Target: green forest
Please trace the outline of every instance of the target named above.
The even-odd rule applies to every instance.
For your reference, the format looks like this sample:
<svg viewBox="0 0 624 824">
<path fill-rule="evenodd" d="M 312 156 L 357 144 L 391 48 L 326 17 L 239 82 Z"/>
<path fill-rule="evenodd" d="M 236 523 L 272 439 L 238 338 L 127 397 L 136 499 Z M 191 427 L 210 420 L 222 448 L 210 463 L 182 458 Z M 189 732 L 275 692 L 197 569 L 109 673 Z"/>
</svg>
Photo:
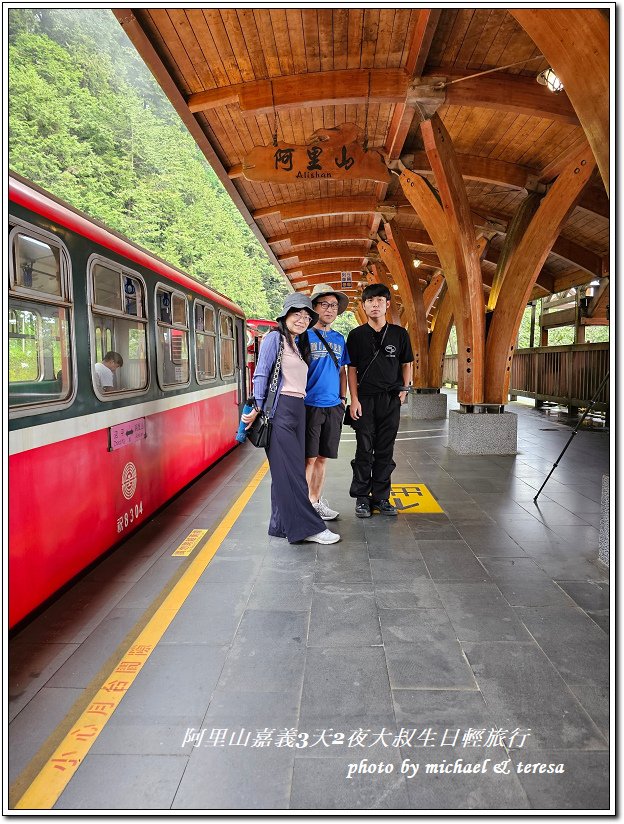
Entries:
<svg viewBox="0 0 624 824">
<path fill-rule="evenodd" d="M 109 9 L 9 9 L 9 162 L 10 168 L 238 302 L 249 316 L 275 318 L 289 288 L 268 257 Z M 549 344 L 573 343 L 573 328 L 551 329 Z M 345 334 L 357 324 L 352 313 L 345 313 L 334 326 Z M 587 341 L 608 341 L 607 327 L 587 328 Z M 519 334 L 519 346 L 528 346 L 530 315 L 527 311 Z M 457 352 L 454 331 L 447 351 Z"/>
<path fill-rule="evenodd" d="M 9 13 L 9 162 L 10 168 L 197 278 L 231 297 L 252 317 L 275 317 L 289 288 L 268 258 L 179 118 L 109 10 L 11 9 Z"/>
</svg>

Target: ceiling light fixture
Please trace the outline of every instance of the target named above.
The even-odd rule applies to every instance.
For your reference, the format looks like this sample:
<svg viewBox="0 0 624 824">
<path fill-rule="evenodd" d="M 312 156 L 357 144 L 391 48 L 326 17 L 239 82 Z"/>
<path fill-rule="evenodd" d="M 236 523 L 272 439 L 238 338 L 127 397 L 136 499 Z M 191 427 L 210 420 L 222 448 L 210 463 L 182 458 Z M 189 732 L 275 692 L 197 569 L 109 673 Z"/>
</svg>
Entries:
<svg viewBox="0 0 624 824">
<path fill-rule="evenodd" d="M 420 259 L 416 258 L 413 260 L 413 264 L 415 268 L 417 268 L 421 265 L 422 261 Z"/>
<path fill-rule="evenodd" d="M 556 93 L 563 91 L 564 87 L 562 82 L 555 73 L 552 68 L 549 67 L 537 75 L 537 82 L 541 85 L 546 86 L 551 92 Z"/>
<path fill-rule="evenodd" d="M 396 291 L 399 289 L 397 288 L 399 288 L 397 284 L 392 284 L 393 289 Z"/>
</svg>

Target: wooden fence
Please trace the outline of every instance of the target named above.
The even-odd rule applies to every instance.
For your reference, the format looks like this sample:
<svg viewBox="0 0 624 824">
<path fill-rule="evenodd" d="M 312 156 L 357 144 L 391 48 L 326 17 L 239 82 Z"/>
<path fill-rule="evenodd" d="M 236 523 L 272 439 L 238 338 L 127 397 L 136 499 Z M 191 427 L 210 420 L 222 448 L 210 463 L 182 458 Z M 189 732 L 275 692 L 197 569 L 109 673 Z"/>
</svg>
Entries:
<svg viewBox="0 0 624 824">
<path fill-rule="evenodd" d="M 512 361 L 509 395 L 513 397 L 519 395 L 542 401 L 550 401 L 573 407 L 586 407 L 593 397 L 609 369 L 609 343 L 598 343 L 534 348 L 517 350 Z M 445 355 L 442 383 L 457 386 L 457 355 Z M 595 405 L 595 409 L 605 411 L 609 410 L 609 383 L 607 382 Z"/>
</svg>

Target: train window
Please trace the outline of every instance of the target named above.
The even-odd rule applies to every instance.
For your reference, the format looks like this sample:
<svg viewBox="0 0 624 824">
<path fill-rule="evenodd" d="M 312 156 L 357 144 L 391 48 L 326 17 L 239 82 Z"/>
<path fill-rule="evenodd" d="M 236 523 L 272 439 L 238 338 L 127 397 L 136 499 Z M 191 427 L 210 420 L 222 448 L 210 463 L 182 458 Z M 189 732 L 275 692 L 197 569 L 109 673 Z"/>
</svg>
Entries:
<svg viewBox="0 0 624 824">
<path fill-rule="evenodd" d="M 18 415 L 20 407 L 29 407 L 71 402 L 73 385 L 72 305 L 68 274 L 70 269 L 66 252 L 56 238 L 47 238 L 47 233 L 27 230 L 20 226 L 13 229 L 10 236 L 11 256 L 8 321 L 9 381 L 9 408 Z"/>
<path fill-rule="evenodd" d="M 69 398 L 71 391 L 70 325 L 68 307 L 10 298 L 8 331 L 9 343 L 9 407 L 62 401 Z"/>
<path fill-rule="evenodd" d="M 95 392 L 102 398 L 121 393 L 144 391 L 148 387 L 147 325 L 144 283 L 137 275 L 131 274 L 114 262 L 93 257 L 89 266 L 92 301 L 91 309 L 92 359 L 92 373 Z M 110 370 L 111 374 L 96 366 L 110 359 L 110 353 L 121 355 L 122 367 Z"/>
<path fill-rule="evenodd" d="M 190 383 L 190 376 L 188 341 L 189 336 L 186 298 L 182 293 L 176 292 L 159 285 L 156 290 L 157 324 L 157 353 L 159 382 L 162 388 L 173 388 Z"/>
<path fill-rule="evenodd" d="M 29 235 L 18 233 L 13 237 L 13 256 L 15 285 L 42 294 L 61 297 L 63 293 L 59 248 Z"/>
<path fill-rule="evenodd" d="M 215 312 L 212 306 L 196 301 L 194 309 L 195 323 L 195 332 L 196 376 L 198 382 L 214 379 L 216 375 L 216 333 Z"/>
<path fill-rule="evenodd" d="M 221 312 L 220 319 L 220 367 L 221 377 L 227 377 L 234 375 L 235 361 L 235 350 L 234 327 L 233 317 Z"/>
</svg>

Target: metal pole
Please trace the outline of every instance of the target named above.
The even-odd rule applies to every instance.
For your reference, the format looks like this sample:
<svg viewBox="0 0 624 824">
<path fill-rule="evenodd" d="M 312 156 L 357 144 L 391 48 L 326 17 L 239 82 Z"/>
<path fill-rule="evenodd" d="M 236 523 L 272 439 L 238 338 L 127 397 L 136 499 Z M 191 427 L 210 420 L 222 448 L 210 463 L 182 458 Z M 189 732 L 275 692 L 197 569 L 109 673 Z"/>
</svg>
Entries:
<svg viewBox="0 0 624 824">
<path fill-rule="evenodd" d="M 596 392 L 582 416 L 578 422 L 569 439 L 564 448 L 555 462 L 551 470 L 533 500 L 535 502 L 556 468 L 582 423 L 587 415 L 591 410 L 596 402 L 599 395 L 609 378 L 609 373 L 608 371 L 605 377 Z"/>
</svg>

